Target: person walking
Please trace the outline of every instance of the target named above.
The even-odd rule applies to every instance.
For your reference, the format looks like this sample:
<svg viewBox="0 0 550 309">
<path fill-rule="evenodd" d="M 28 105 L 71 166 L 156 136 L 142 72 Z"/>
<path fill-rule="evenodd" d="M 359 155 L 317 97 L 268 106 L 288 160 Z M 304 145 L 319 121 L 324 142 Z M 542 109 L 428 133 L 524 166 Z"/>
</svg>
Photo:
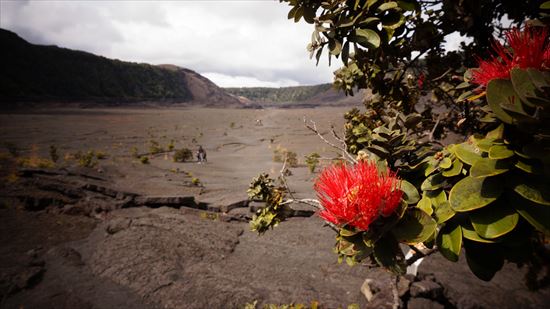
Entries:
<svg viewBox="0 0 550 309">
<path fill-rule="evenodd" d="M 200 145 L 198 150 L 197 152 L 197 156 L 198 164 L 206 163 L 207 161 L 207 156 L 205 151 L 201 145 Z"/>
</svg>

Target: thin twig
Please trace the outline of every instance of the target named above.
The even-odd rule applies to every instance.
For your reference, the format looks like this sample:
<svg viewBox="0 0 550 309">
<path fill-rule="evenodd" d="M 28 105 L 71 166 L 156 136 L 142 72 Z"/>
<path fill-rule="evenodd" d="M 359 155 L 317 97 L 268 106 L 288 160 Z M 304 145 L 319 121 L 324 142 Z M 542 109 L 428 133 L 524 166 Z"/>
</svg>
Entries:
<svg viewBox="0 0 550 309">
<path fill-rule="evenodd" d="M 435 132 L 440 122 L 441 114 L 439 114 L 435 124 L 431 131 L 429 135 L 429 141 L 431 142 L 433 141 Z"/>
<path fill-rule="evenodd" d="M 398 276 L 393 275 L 391 279 L 391 284 L 393 299 L 393 304 L 392 309 L 399 309 L 400 301 L 397 284 L 398 284 Z"/>
<path fill-rule="evenodd" d="M 444 77 L 454 69 L 450 68 L 449 69 L 439 76 L 431 80 L 433 82 L 437 81 L 443 78 Z"/>
<path fill-rule="evenodd" d="M 437 247 L 431 248 L 433 249 L 425 248 L 418 248 L 414 246 L 410 246 L 410 247 L 415 253 L 410 257 L 406 260 L 406 265 L 409 266 L 413 264 L 418 260 L 422 258 L 426 257 L 438 251 Z"/>
<path fill-rule="evenodd" d="M 343 154 L 344 159 L 348 160 L 352 163 L 357 163 L 357 162 L 353 156 L 347 152 L 347 150 L 343 147 L 338 146 L 332 143 L 325 138 L 318 130 L 316 126 L 316 123 L 312 120 L 310 120 L 311 124 L 312 125 L 308 125 L 305 116 L 303 120 L 306 128 L 307 128 L 313 132 L 317 135 L 318 135 L 321 140 L 332 147 L 341 151 Z"/>
</svg>

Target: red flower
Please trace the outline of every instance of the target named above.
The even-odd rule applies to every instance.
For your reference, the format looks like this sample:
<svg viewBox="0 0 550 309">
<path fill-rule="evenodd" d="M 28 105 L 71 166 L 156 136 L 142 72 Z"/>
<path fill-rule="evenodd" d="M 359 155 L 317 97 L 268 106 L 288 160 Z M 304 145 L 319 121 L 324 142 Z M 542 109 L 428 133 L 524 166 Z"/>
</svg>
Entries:
<svg viewBox="0 0 550 309">
<path fill-rule="evenodd" d="M 528 27 L 521 31 L 515 28 L 506 33 L 507 41 L 510 49 L 506 49 L 500 42 L 496 41 L 493 44 L 494 55 L 488 60 L 477 59 L 480 67 L 472 72 L 472 82 L 486 87 L 490 80 L 495 79 L 510 79 L 510 71 L 514 68 L 525 68 L 546 69 L 550 68 L 550 45 L 548 41 L 548 28 L 541 28 Z"/>
<path fill-rule="evenodd" d="M 353 166 L 338 165 L 327 168 L 320 175 L 314 187 L 318 194 L 323 209 L 319 214 L 323 219 L 336 225 L 342 225 L 347 224 L 361 230 L 367 230 L 370 224 L 381 215 L 386 217 L 392 214 L 400 202 L 403 192 L 399 190 L 400 180 L 388 169 L 379 172 L 374 162 L 360 162 Z"/>
<path fill-rule="evenodd" d="M 418 77 L 418 82 L 417 80 L 418 88 L 421 89 L 422 89 L 424 84 L 425 79 L 425 75 L 422 73 L 420 73 Z"/>
</svg>

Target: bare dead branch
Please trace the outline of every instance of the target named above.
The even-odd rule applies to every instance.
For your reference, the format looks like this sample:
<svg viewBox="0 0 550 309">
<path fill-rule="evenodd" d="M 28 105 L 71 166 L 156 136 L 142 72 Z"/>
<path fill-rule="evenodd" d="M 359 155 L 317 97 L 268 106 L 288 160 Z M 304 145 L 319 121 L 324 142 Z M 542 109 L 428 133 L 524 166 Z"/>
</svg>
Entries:
<svg viewBox="0 0 550 309">
<path fill-rule="evenodd" d="M 342 146 L 338 146 L 331 142 L 326 139 L 318 130 L 316 126 L 316 123 L 312 120 L 310 120 L 311 125 L 308 124 L 305 117 L 304 117 L 303 121 L 306 128 L 313 132 L 324 142 L 330 146 L 342 152 L 342 154 L 343 158 L 352 163 L 357 163 L 356 159 L 350 154 L 347 151 L 345 147 L 345 142 L 343 148 Z M 336 138 L 340 140 L 342 139 L 338 138 Z"/>
</svg>

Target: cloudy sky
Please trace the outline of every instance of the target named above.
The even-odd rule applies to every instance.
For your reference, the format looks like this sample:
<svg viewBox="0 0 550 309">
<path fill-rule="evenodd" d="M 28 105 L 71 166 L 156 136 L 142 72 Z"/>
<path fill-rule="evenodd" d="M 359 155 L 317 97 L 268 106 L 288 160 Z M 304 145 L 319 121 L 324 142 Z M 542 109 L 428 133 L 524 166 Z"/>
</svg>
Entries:
<svg viewBox="0 0 550 309">
<path fill-rule="evenodd" d="M 76 0 L 54 1 L 45 0 L 29 1 L 20 0 L 12 1 L 0 0 L 0 27 L 13 31 L 32 43 L 53 45 L 82 50 L 109 57 L 129 61 L 156 64 L 176 64 L 199 72 L 221 86 L 283 86 L 304 85 L 331 82 L 333 72 L 338 66 L 329 67 L 325 61 L 316 68 L 314 60 L 310 60 L 306 49 L 313 27 L 305 22 L 295 23 L 286 19 L 288 6 L 275 0 L 250 0 L 246 1 L 224 0 L 134 1 L 82 1 Z"/>
</svg>

